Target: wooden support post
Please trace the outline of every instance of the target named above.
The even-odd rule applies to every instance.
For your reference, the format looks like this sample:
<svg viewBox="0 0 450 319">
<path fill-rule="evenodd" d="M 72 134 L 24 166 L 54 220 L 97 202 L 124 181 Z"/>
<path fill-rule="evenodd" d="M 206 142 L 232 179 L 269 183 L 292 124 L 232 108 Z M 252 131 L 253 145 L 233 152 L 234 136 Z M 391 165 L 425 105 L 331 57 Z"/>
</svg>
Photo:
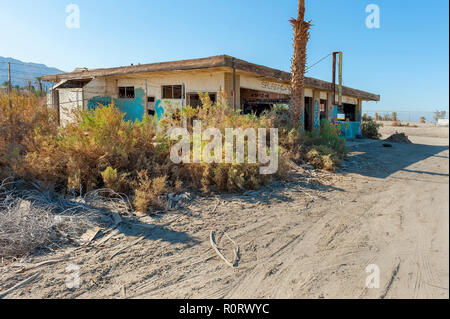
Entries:
<svg viewBox="0 0 450 319">
<path fill-rule="evenodd" d="M 236 86 L 236 72 L 235 61 L 233 57 L 233 60 L 233 93 L 233 108 L 236 112 L 237 101 Z"/>
<path fill-rule="evenodd" d="M 343 105 L 342 104 L 343 83 L 343 53 L 341 52 L 339 52 L 339 106 Z"/>
<path fill-rule="evenodd" d="M 12 63 L 8 62 L 8 90 L 7 88 L 8 96 L 8 101 L 11 112 L 12 111 L 11 94 L 12 87 L 11 78 L 11 64 Z"/>
<path fill-rule="evenodd" d="M 59 91 L 55 89 L 52 89 L 52 104 L 57 113 L 57 121 L 58 125 L 61 125 L 60 112 L 59 94 Z"/>
<path fill-rule="evenodd" d="M 336 105 L 336 52 L 333 52 L 332 72 L 332 102 L 334 108 Z"/>
</svg>

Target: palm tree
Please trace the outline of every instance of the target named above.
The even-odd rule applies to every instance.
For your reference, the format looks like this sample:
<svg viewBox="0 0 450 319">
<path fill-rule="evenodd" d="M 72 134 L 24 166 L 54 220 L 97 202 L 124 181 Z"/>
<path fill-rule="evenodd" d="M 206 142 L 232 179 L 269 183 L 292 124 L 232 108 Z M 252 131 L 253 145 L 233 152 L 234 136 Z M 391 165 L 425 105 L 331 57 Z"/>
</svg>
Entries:
<svg viewBox="0 0 450 319">
<path fill-rule="evenodd" d="M 305 71 L 307 54 L 306 53 L 307 45 L 310 35 L 309 30 L 311 26 L 311 21 L 304 21 L 305 13 L 305 0 L 299 0 L 298 13 L 297 19 L 291 19 L 290 21 L 293 27 L 294 33 L 293 45 L 294 47 L 294 54 L 292 62 L 292 78 L 291 82 L 292 90 L 290 110 L 292 124 L 302 130 L 304 129 L 304 114 L 305 104 L 304 89 Z"/>
</svg>

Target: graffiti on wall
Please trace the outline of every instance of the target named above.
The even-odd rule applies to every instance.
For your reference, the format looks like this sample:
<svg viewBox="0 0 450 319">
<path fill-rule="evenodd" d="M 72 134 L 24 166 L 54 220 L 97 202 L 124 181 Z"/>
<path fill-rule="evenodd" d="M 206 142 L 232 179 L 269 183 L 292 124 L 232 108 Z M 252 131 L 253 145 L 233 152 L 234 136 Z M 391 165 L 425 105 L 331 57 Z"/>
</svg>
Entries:
<svg viewBox="0 0 450 319">
<path fill-rule="evenodd" d="M 279 92 L 286 94 L 291 94 L 291 90 L 290 86 L 287 86 L 283 84 L 266 81 L 261 81 L 261 88 L 269 90 Z"/>
<path fill-rule="evenodd" d="M 145 107 L 145 91 L 141 88 L 137 88 L 135 91 L 135 99 L 118 99 L 117 102 L 116 107 L 121 110 L 121 112 L 125 114 L 125 120 L 130 121 L 142 120 L 144 115 Z"/>
<path fill-rule="evenodd" d="M 106 106 L 115 103 L 115 99 L 113 99 L 110 97 L 99 96 L 95 96 L 88 101 L 88 105 L 87 106 L 89 110 L 92 110 L 96 108 L 100 105 Z"/>
<path fill-rule="evenodd" d="M 142 120 L 144 116 L 145 104 L 145 93 L 143 89 L 137 88 L 135 91 L 135 99 L 119 99 L 103 96 L 96 96 L 92 98 L 88 101 L 88 109 L 94 109 L 100 105 L 109 105 L 113 104 L 117 108 L 124 114 L 124 119 L 127 121 L 131 121 Z"/>
<path fill-rule="evenodd" d="M 316 100 L 315 102 L 314 117 L 314 127 L 317 128 L 320 126 L 320 116 L 319 105 L 319 101 Z"/>
<path fill-rule="evenodd" d="M 163 118 L 164 118 L 165 111 L 164 108 L 161 103 L 161 100 L 157 100 L 155 106 L 155 113 L 157 117 L 157 121 L 159 121 Z"/>
</svg>

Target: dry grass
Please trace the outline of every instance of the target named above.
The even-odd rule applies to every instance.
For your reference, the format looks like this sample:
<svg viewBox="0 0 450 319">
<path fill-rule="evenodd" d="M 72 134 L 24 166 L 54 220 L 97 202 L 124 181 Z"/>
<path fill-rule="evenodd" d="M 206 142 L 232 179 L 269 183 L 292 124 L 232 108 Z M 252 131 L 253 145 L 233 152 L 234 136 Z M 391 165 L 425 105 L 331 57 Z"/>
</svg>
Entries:
<svg viewBox="0 0 450 319">
<path fill-rule="evenodd" d="M 48 190 L 43 189 L 40 185 L 34 183 L 34 187 L 24 189 L 20 182 L 9 182 L 5 180 L 0 185 L 0 258 L 13 258 L 31 254 L 40 249 L 48 250 L 53 249 L 69 244 L 77 244 L 81 235 L 94 226 L 108 227 L 113 224 L 113 219 L 109 216 L 109 212 L 128 212 L 130 204 L 127 198 L 119 195 L 110 190 L 99 190 L 86 194 L 81 198 L 67 198 Z"/>
<path fill-rule="evenodd" d="M 320 168 L 334 169 L 346 146 L 329 124 L 323 125 L 320 131 L 302 135 L 297 127 L 291 125 L 287 111 L 276 110 L 259 116 L 238 114 L 226 105 L 224 95 L 214 104 L 206 94 L 201 96 L 203 105 L 198 108 L 185 107 L 180 110 L 169 107 L 166 111 L 166 117 L 159 122 L 159 129 L 148 117 L 134 123 L 126 122 L 122 113 L 113 106 L 100 106 L 94 110 L 75 113 L 75 122 L 63 128 L 59 128 L 54 120 L 54 114 L 33 97 L 14 96 L 15 118 L 23 108 L 21 132 L 0 137 L 0 166 L 7 176 L 13 176 L 29 181 L 40 180 L 46 187 L 64 195 L 79 195 L 107 187 L 117 193 L 124 193 L 131 198 L 134 208 L 142 212 L 149 212 L 153 209 L 162 211 L 167 205 L 167 194 L 189 191 L 212 192 L 238 192 L 257 189 L 276 179 L 282 179 L 288 176 L 292 162 L 310 161 Z M 175 164 L 170 160 L 170 149 L 176 143 L 165 134 L 170 127 L 183 127 L 182 118 L 187 118 L 191 137 L 193 120 L 201 121 L 203 130 L 214 127 L 220 130 L 225 140 L 225 129 L 230 128 L 250 129 L 267 128 L 279 128 L 279 170 L 273 175 L 259 175 L 260 164 L 223 163 Z M 11 113 L 6 100 L 3 96 L 0 100 L 0 114 L 6 115 L 2 119 L 8 118 Z M 16 130 L 8 119 L 0 122 L 0 129 L 5 131 Z M 314 156 L 311 150 L 321 145 L 326 146 Z M 209 142 L 202 141 L 202 150 Z"/>
</svg>

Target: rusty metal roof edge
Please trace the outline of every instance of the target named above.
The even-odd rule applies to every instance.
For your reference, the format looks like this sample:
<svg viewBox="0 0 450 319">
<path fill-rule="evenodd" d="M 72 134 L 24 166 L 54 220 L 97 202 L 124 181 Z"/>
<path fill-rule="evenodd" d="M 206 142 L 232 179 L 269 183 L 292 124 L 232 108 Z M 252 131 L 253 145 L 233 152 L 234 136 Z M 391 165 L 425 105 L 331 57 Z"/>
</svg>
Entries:
<svg viewBox="0 0 450 319">
<path fill-rule="evenodd" d="M 119 75 L 171 71 L 186 71 L 190 70 L 223 67 L 233 68 L 233 66 L 238 70 L 252 73 L 283 82 L 290 82 L 291 73 L 241 60 L 228 55 L 218 55 L 209 57 L 156 63 L 108 68 L 102 68 L 79 72 L 73 72 L 43 76 L 43 81 L 57 82 L 67 79 L 82 79 L 100 77 L 118 76 Z M 380 95 L 375 94 L 347 87 L 343 87 L 343 95 L 356 96 L 363 99 L 373 101 L 380 101 Z M 330 82 L 308 77 L 305 77 L 305 85 L 331 92 L 332 91 Z"/>
</svg>

